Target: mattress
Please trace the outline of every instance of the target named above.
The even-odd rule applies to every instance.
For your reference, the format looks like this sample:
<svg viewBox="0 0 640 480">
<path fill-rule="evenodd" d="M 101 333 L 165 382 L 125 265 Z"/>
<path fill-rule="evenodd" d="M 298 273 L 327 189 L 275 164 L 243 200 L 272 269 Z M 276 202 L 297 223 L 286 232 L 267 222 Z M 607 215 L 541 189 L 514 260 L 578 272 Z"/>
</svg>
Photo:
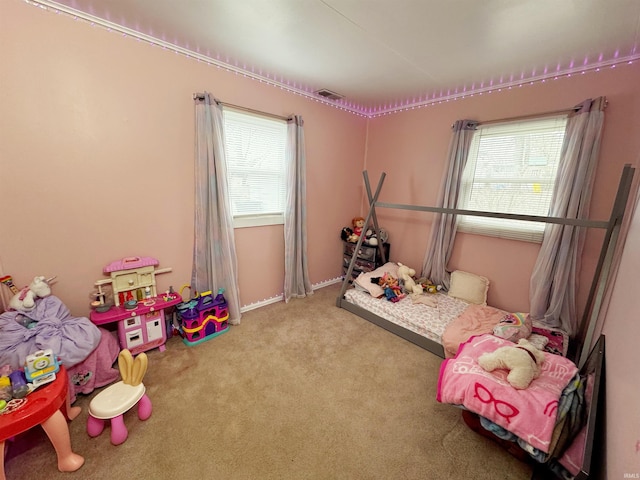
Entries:
<svg viewBox="0 0 640 480">
<path fill-rule="evenodd" d="M 426 304 L 415 302 L 409 295 L 396 303 L 388 301 L 385 297 L 377 298 L 358 288 L 353 288 L 346 291 L 344 295 L 345 300 L 366 310 L 392 323 L 443 346 L 444 356 L 448 358 L 455 356 L 459 345 L 467 341 L 470 337 L 492 332 L 494 327 L 507 312 L 494 307 L 470 304 L 442 293 L 423 295 L 438 307 L 432 307 Z M 534 321 L 532 334 L 529 338 L 539 348 L 551 353 L 566 356 L 568 351 L 569 336 L 560 330 L 547 327 Z"/>
<path fill-rule="evenodd" d="M 367 310 L 384 319 L 438 343 L 442 345 L 442 336 L 448 325 L 468 307 L 468 303 L 441 293 L 429 294 L 428 298 L 435 301 L 437 306 L 433 307 L 423 303 L 416 302 L 408 296 L 397 302 L 391 302 L 384 298 L 376 298 L 367 293 L 354 288 L 346 291 L 344 295 L 345 300 Z"/>
</svg>

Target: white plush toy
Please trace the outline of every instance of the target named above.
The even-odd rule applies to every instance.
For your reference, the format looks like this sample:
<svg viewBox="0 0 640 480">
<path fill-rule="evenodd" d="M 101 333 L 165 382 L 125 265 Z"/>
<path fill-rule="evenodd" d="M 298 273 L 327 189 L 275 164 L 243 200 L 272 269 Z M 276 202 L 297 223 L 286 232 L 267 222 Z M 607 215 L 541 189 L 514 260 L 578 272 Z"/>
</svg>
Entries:
<svg viewBox="0 0 640 480">
<path fill-rule="evenodd" d="M 401 263 L 398 263 L 398 279 L 403 282 L 404 288 L 405 291 L 410 294 L 418 294 L 418 295 L 423 293 L 423 287 L 420 285 L 415 283 L 413 277 L 416 273 L 415 270 Z"/>
<path fill-rule="evenodd" d="M 36 276 L 32 282 L 28 287 L 24 287 L 20 292 L 16 294 L 9 300 L 9 308 L 19 311 L 31 311 L 35 306 L 35 299 L 41 297 L 45 297 L 51 294 L 51 290 L 48 282 L 44 276 Z"/>
<path fill-rule="evenodd" d="M 545 354 L 537 348 L 526 339 L 520 339 L 516 345 L 512 346 L 504 346 L 497 349 L 493 352 L 483 354 L 478 359 L 478 364 L 485 370 L 490 372 L 496 369 L 505 369 L 510 370 L 506 380 L 516 389 L 524 389 L 528 387 L 532 380 L 540 375 L 542 365 L 545 360 Z"/>
</svg>

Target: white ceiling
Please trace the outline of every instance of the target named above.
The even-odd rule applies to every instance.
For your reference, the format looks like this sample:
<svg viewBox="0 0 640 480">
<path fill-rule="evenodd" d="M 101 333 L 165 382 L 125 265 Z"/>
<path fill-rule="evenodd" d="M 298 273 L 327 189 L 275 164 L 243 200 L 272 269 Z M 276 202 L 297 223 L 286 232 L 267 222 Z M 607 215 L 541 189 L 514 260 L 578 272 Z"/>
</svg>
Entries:
<svg viewBox="0 0 640 480">
<path fill-rule="evenodd" d="M 34 0 L 30 2 L 54 8 L 88 21 L 173 48 L 185 54 L 208 60 L 309 96 L 319 89 L 328 89 L 345 96 L 336 103 L 351 110 L 369 115 L 480 91 L 615 65 L 622 62 L 640 61 L 640 0 L 179 0 Z"/>
</svg>

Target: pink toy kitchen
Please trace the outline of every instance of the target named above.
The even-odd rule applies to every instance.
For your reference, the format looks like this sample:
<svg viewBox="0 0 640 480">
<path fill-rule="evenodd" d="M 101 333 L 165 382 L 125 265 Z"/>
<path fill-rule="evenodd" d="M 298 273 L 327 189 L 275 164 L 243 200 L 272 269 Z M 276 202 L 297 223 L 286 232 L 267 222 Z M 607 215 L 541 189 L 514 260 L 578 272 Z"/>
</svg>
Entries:
<svg viewBox="0 0 640 480">
<path fill-rule="evenodd" d="M 181 302 L 181 295 L 170 290 L 159 295 L 157 291 L 156 275 L 171 272 L 171 267 L 157 268 L 159 261 L 152 257 L 136 257 L 125 258 L 110 263 L 103 268 L 103 273 L 110 277 L 94 282 L 97 290 L 89 319 L 96 325 L 103 325 L 117 322 L 118 337 L 121 349 L 128 349 L 133 355 L 155 348 L 164 351 L 167 338 L 165 311 Z M 105 286 L 111 289 L 113 301 L 109 301 Z"/>
</svg>

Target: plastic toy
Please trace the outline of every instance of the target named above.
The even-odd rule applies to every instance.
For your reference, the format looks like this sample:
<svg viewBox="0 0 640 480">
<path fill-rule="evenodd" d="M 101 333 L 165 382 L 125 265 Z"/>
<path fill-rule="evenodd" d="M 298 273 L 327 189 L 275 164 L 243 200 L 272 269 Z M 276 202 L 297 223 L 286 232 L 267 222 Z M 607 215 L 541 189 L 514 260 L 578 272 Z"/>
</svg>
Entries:
<svg viewBox="0 0 640 480">
<path fill-rule="evenodd" d="M 128 437 L 128 431 L 124 423 L 123 415 L 137 404 L 138 408 L 138 416 L 140 420 L 146 420 L 152 415 L 152 405 L 142 381 L 148 366 L 148 359 L 145 353 L 140 353 L 134 360 L 130 350 L 123 349 L 118 356 L 118 365 L 122 380 L 108 387 L 93 398 L 89 406 L 89 414 L 87 422 L 87 432 L 92 438 L 100 435 L 104 429 L 106 419 L 111 421 L 111 444 L 116 445 L 123 443 Z"/>
<path fill-rule="evenodd" d="M 59 363 L 57 357 L 53 353 L 51 349 L 47 349 L 38 351 L 26 357 L 25 374 L 26 379 L 32 384 L 34 388 L 55 380 L 56 374 L 59 370 Z"/>
<path fill-rule="evenodd" d="M 25 375 L 22 370 L 14 370 L 9 376 L 11 382 L 12 394 L 13 398 L 19 399 L 25 397 L 29 393 L 30 389 L 27 383 Z"/>
<path fill-rule="evenodd" d="M 176 307 L 180 322 L 184 343 L 189 346 L 195 345 L 214 338 L 227 331 L 229 327 L 228 322 L 229 314 L 227 302 L 223 295 L 224 289 L 220 288 L 215 298 L 211 291 L 204 292 L 196 298 L 177 305 Z"/>
<path fill-rule="evenodd" d="M 157 294 L 156 274 L 172 272 L 170 267 L 156 269 L 159 261 L 152 257 L 139 257 L 135 256 L 121 259 L 106 265 L 102 271 L 111 278 L 99 280 L 93 284 L 98 288 L 90 317 L 91 321 L 98 326 L 117 321 L 118 336 L 121 349 L 127 349 L 134 355 L 157 347 L 160 351 L 164 351 L 167 337 L 165 310 L 172 308 L 182 300 L 179 295 L 173 293 Z M 105 286 L 110 287 L 113 301 L 106 302 L 106 293 L 101 289 Z"/>
<path fill-rule="evenodd" d="M 19 289 L 17 288 L 13 282 L 12 276 L 10 275 L 6 275 L 2 277 L 0 277 L 0 283 L 1 283 L 7 286 L 14 295 L 19 293 Z"/>
<path fill-rule="evenodd" d="M 419 283 L 422 287 L 424 292 L 429 293 L 435 294 L 436 293 L 443 290 L 443 289 L 442 285 L 435 285 L 428 279 L 424 277 L 422 277 L 416 282 Z"/>
<path fill-rule="evenodd" d="M 103 268 L 103 273 L 108 274 L 111 278 L 99 280 L 94 283 L 98 290 L 94 295 L 97 300 L 91 304 L 95 308 L 105 304 L 105 293 L 102 289 L 103 286 L 111 285 L 115 306 L 123 305 L 127 301 L 140 300 L 157 296 L 156 274 L 171 272 L 171 267 L 159 269 L 154 268 L 160 263 L 156 258 L 150 257 L 131 256 L 110 263 Z"/>
<path fill-rule="evenodd" d="M 12 391 L 11 382 L 9 376 L 11 372 L 11 365 L 4 365 L 0 370 L 0 399 L 7 402 L 12 399 Z"/>
</svg>

